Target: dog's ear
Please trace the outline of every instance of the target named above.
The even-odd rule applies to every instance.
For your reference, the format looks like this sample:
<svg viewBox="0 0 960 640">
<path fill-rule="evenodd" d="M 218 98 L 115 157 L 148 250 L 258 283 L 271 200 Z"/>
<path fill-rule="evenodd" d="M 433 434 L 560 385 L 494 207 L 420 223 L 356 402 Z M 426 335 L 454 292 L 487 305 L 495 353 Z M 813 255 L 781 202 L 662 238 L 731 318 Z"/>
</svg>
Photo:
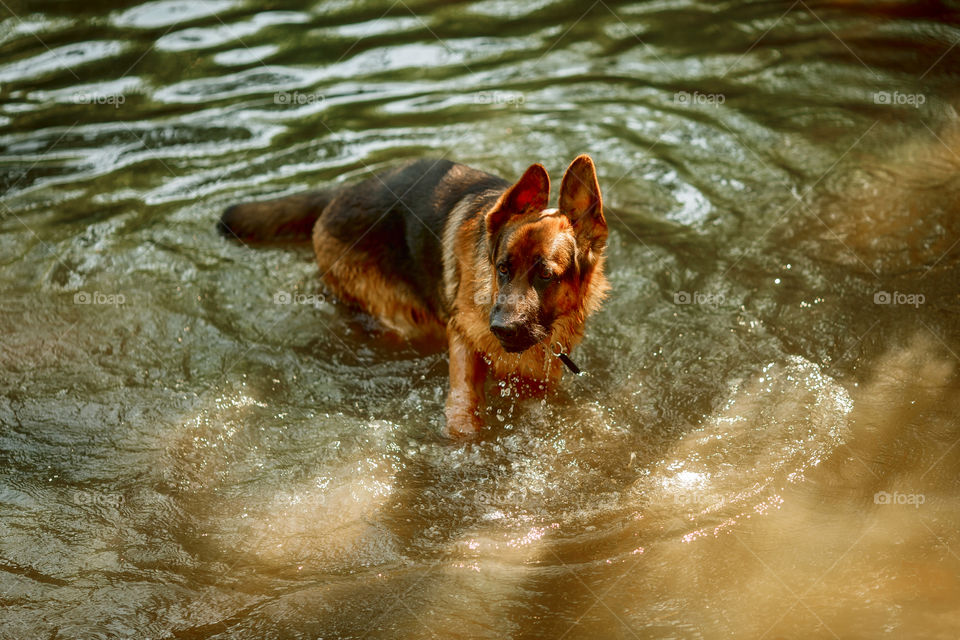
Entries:
<svg viewBox="0 0 960 640">
<path fill-rule="evenodd" d="M 578 245 L 588 263 L 592 264 L 602 252 L 606 244 L 608 229 L 603 213 L 601 194 L 594 165 L 590 157 L 586 155 L 580 155 L 570 165 L 563 176 L 559 200 L 559 211 L 570 219 L 576 235 Z"/>
<path fill-rule="evenodd" d="M 537 163 L 530 166 L 516 183 L 504 192 L 486 216 L 486 227 L 490 238 L 495 237 L 511 217 L 530 211 L 537 211 L 545 209 L 548 203 L 550 187 L 549 177 L 545 169 L 541 164 Z"/>
</svg>

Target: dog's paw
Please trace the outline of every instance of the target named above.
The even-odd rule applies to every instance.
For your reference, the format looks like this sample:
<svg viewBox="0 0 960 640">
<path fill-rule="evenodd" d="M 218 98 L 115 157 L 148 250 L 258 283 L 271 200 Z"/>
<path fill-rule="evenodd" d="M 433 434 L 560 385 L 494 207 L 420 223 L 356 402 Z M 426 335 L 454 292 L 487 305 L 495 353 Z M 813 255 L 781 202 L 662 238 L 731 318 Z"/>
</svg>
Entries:
<svg viewBox="0 0 960 640">
<path fill-rule="evenodd" d="M 474 438 L 483 426 L 483 422 L 475 410 L 462 409 L 451 407 L 446 410 L 446 423 L 443 429 L 444 436 L 453 439 Z"/>
</svg>

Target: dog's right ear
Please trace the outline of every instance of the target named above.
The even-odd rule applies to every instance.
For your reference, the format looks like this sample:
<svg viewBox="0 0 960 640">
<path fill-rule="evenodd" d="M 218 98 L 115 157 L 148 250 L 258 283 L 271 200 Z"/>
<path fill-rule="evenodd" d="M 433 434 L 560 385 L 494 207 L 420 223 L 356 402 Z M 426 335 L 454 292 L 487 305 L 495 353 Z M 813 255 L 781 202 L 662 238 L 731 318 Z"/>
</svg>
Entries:
<svg viewBox="0 0 960 640">
<path fill-rule="evenodd" d="M 532 211 L 539 211 L 546 208 L 549 200 L 550 182 L 547 172 L 541 164 L 537 163 L 530 166 L 516 183 L 504 192 L 496 203 L 486 215 L 486 227 L 489 238 L 494 238 L 511 217 Z"/>
</svg>

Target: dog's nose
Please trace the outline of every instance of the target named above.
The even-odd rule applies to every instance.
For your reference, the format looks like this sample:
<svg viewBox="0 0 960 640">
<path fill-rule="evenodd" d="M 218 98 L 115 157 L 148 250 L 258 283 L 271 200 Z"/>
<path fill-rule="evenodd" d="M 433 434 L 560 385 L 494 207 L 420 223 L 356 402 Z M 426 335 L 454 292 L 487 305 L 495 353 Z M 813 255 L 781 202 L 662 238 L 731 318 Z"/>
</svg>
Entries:
<svg viewBox="0 0 960 640">
<path fill-rule="evenodd" d="M 520 332 L 522 324 L 518 322 L 508 322 L 497 317 L 490 325 L 491 332 L 500 340 L 510 340 L 516 338 Z"/>
</svg>

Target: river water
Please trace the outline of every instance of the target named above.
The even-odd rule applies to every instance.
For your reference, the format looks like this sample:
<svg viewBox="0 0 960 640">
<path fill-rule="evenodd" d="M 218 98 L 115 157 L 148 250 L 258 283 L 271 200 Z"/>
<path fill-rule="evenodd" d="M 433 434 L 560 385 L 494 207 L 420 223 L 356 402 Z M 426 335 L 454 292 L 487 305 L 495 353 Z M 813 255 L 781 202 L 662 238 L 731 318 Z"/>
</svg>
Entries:
<svg viewBox="0 0 960 640">
<path fill-rule="evenodd" d="M 941 2 L 482 1 L 32 1 L 5 0 L 0 10 L 0 390 L 0 638 L 955 638 L 960 628 L 960 321 L 960 90 L 960 8 Z M 446 358 L 379 336 L 369 321 L 323 295 L 308 247 L 249 248 L 220 239 L 213 224 L 228 203 L 352 180 L 410 157 L 446 157 L 514 179 L 532 162 L 543 162 L 555 180 L 580 152 L 593 155 L 612 228 L 608 263 L 613 292 L 573 356 L 588 375 L 566 378 L 556 398 L 515 402 L 508 389 L 495 387 L 483 438 L 455 444 L 441 438 Z"/>
</svg>

